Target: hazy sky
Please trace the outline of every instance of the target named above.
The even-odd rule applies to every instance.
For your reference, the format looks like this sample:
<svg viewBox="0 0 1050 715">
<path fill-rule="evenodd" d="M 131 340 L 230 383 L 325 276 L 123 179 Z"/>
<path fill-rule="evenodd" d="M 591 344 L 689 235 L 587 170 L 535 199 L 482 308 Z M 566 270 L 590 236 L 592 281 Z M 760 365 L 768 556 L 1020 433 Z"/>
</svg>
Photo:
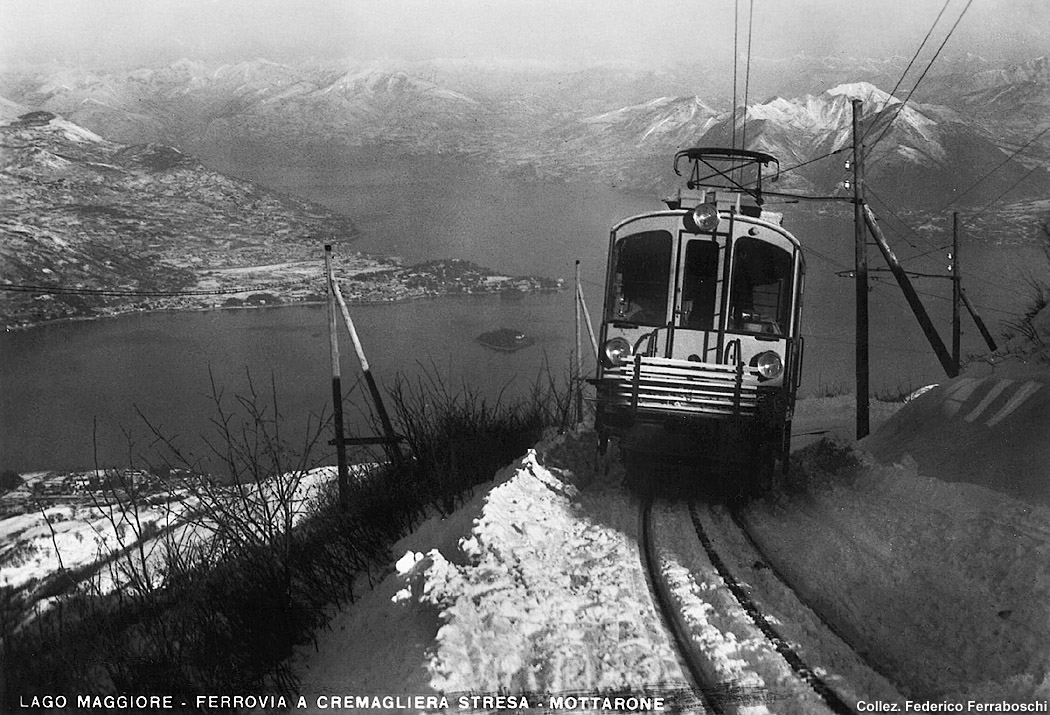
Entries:
<svg viewBox="0 0 1050 715">
<path fill-rule="evenodd" d="M 0 0 L 0 55 L 5 63 L 53 59 L 88 64 L 122 62 L 147 64 L 179 57 L 237 59 L 263 56 L 278 59 L 296 56 L 423 59 L 435 57 L 524 59 L 585 64 L 622 60 L 646 64 L 730 56 L 735 0 Z M 755 0 L 753 52 L 766 58 L 797 54 L 882 55 L 893 53 L 911 56 L 944 4 L 944 0 Z M 1050 55 L 1050 0 L 974 0 L 944 52 L 953 54 L 971 51 L 996 59 Z M 933 41 L 937 46 L 968 0 L 951 0 Z M 745 38 L 750 0 L 739 0 L 742 49 Z"/>
</svg>

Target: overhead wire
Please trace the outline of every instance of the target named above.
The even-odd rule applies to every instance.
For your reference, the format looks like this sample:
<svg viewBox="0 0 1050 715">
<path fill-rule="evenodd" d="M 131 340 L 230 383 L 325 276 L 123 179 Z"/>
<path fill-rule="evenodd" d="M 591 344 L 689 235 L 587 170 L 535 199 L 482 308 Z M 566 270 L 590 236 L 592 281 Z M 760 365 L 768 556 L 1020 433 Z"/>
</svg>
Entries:
<svg viewBox="0 0 1050 715">
<path fill-rule="evenodd" d="M 998 203 L 1001 199 L 1026 180 L 1041 167 L 1037 165 L 1024 174 L 1021 178 L 1014 182 L 1010 186 L 991 201 L 983 208 L 975 214 L 969 217 L 970 221 L 986 213 L 992 206 Z"/>
<path fill-rule="evenodd" d="M 749 97 L 749 85 L 752 41 L 754 12 L 754 0 L 750 1 L 746 62 L 745 69 L 744 102 L 744 110 L 742 132 L 741 149 L 747 149 L 747 117 Z"/>
<path fill-rule="evenodd" d="M 944 13 L 952 0 L 946 0 L 937 16 L 927 32 L 920 45 L 897 81 L 879 112 L 885 110 L 901 85 L 925 46 Z M 872 129 L 873 125 L 869 125 L 862 136 L 862 143 Z"/>
<path fill-rule="evenodd" d="M 893 123 L 903 110 L 927 75 L 936 60 L 972 4 L 974 0 L 969 0 L 966 4 L 935 53 L 926 66 L 919 78 L 901 104 L 896 107 L 893 115 L 882 132 L 867 150 L 869 154 L 873 151 L 875 146 L 884 139 L 892 127 Z M 871 163 L 874 163 L 874 158 Z"/>
<path fill-rule="evenodd" d="M 965 279 L 987 284 L 1003 291 L 1009 292 L 1025 298 L 1023 293 L 1009 285 L 1002 274 L 994 274 L 1004 282 L 996 282 L 974 274 L 968 274 Z M 923 237 L 919 232 L 912 228 L 898 215 L 868 186 L 865 190 L 883 206 L 890 215 L 898 221 L 915 236 L 929 245 L 931 242 Z M 937 247 L 933 247 L 922 253 L 900 259 L 901 263 L 927 257 L 939 251 L 949 249 L 951 244 Z M 983 271 L 987 275 L 993 272 L 987 268 Z M 908 241 L 909 245 L 918 250 L 914 243 Z"/>
<path fill-rule="evenodd" d="M 1045 128 L 1039 132 L 992 169 L 987 172 L 965 190 L 956 196 L 949 202 L 936 211 L 937 214 L 941 213 L 948 208 L 959 201 L 960 199 L 986 180 L 993 174 L 1013 159 L 1050 130 L 1050 124 Z"/>
<path fill-rule="evenodd" d="M 738 54 L 738 27 L 739 21 L 738 16 L 739 4 L 739 0 L 734 0 L 734 25 L 733 48 L 733 91 L 732 106 L 731 129 L 731 148 L 736 149 L 736 125 L 737 103 L 737 87 L 738 81 L 737 76 Z"/>
<path fill-rule="evenodd" d="M 985 305 L 979 305 L 975 303 L 975 306 L 979 308 L 983 311 L 997 313 L 1013 317 L 1016 317 L 1017 313 L 1003 309 L 995 308 Z M 921 290 L 915 289 L 917 294 L 947 302 L 951 302 L 952 298 Z M 877 276 L 873 276 L 872 279 L 874 282 L 881 283 L 880 288 L 890 285 L 889 281 Z M 891 291 L 890 295 L 897 295 L 895 292 Z"/>
</svg>

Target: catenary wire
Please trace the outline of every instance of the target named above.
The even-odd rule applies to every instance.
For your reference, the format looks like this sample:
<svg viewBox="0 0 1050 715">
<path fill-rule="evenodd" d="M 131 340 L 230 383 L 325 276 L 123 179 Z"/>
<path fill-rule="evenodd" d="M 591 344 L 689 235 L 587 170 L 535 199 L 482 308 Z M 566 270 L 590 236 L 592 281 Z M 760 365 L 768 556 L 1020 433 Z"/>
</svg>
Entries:
<svg viewBox="0 0 1050 715">
<path fill-rule="evenodd" d="M 898 107 L 896 107 L 893 115 L 880 135 L 867 150 L 870 155 L 873 151 L 875 146 L 887 135 L 896 119 L 901 113 L 924 79 L 959 24 L 972 4 L 974 0 L 969 0 L 950 29 L 939 47 L 908 94 Z M 873 159 L 871 164 L 874 164 L 877 159 Z"/>
<path fill-rule="evenodd" d="M 923 40 L 899 78 L 879 112 L 885 110 L 901 85 L 925 46 L 944 13 L 952 0 L 946 0 Z M 861 139 L 862 145 L 873 125 L 868 127 Z"/>
</svg>

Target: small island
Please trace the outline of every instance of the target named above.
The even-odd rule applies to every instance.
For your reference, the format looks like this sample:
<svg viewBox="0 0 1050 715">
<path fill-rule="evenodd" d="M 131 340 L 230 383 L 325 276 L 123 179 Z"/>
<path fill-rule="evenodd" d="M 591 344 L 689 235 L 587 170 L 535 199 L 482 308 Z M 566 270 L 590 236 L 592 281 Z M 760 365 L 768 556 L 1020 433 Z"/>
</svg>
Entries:
<svg viewBox="0 0 1050 715">
<path fill-rule="evenodd" d="M 513 352 L 530 346 L 535 343 L 535 339 L 518 330 L 506 328 L 499 329 L 481 334 L 476 339 L 480 344 L 491 349 L 503 352 Z"/>
</svg>

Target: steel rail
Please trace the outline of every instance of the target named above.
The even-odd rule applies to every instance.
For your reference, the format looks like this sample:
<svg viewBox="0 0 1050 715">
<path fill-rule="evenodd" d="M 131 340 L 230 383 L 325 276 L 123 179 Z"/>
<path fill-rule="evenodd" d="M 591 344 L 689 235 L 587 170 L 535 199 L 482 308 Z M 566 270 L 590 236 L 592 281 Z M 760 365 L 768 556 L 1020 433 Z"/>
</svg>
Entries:
<svg viewBox="0 0 1050 715">
<path fill-rule="evenodd" d="M 725 694 L 725 688 L 711 687 L 698 656 L 690 642 L 679 613 L 672 603 L 669 589 L 661 575 L 652 530 L 652 512 L 654 501 L 652 495 L 646 495 L 640 503 L 640 524 L 641 553 L 644 569 L 647 575 L 651 590 L 665 625 L 671 633 L 680 656 L 685 664 L 694 686 L 694 691 L 699 694 L 705 710 L 721 715 L 726 715 L 726 711 L 722 704 Z"/>
<path fill-rule="evenodd" d="M 755 625 L 784 659 L 800 679 L 807 683 L 831 710 L 838 715 L 854 715 L 854 710 L 804 662 L 796 650 L 776 630 L 747 592 L 732 574 L 718 553 L 702 525 L 697 504 L 694 500 L 689 505 L 689 513 L 696 533 L 710 561 L 731 592 Z"/>
</svg>

